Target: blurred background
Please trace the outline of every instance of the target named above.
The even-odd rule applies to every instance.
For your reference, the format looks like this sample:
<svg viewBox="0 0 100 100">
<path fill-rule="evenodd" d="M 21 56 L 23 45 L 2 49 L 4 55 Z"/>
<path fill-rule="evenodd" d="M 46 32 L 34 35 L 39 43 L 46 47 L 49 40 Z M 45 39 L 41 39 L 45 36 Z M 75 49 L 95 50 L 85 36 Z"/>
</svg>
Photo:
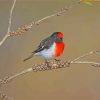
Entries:
<svg viewBox="0 0 100 100">
<path fill-rule="evenodd" d="M 48 15 L 55 13 L 65 6 L 69 6 L 74 4 L 77 6 L 75 6 L 70 9 L 63 15 L 58 17 L 54 17 L 44 21 L 44 22 L 37 26 L 34 26 L 32 29 L 21 36 L 11 37 L 8 38 L 0 48 L 0 78 L 2 78 L 6 76 L 10 76 L 16 73 L 26 69 L 30 67 L 34 64 L 38 64 L 43 62 L 44 60 L 40 57 L 34 57 L 30 60 L 26 62 L 23 62 L 23 59 L 30 55 L 30 54 L 37 46 L 42 39 L 52 34 L 53 32 L 60 31 L 64 34 L 64 41 L 66 46 L 63 54 L 60 58 L 64 60 L 71 60 L 81 55 L 93 50 L 100 50 L 100 2 L 98 2 L 94 3 L 94 6 L 89 6 L 84 4 L 80 4 L 76 5 L 77 0 L 17 0 L 13 14 L 12 24 L 11 29 L 12 31 L 17 29 L 18 27 L 31 22 L 31 21 L 40 19 Z M 91 65 L 81 64 L 74 64 L 69 67 L 64 69 L 60 69 L 51 71 L 40 72 L 34 73 L 33 72 L 29 73 L 17 78 L 8 84 L 7 85 L 4 89 L 4 93 L 5 93 L 16 100 L 100 100 L 100 68 L 92 67 Z M 7 32 L 9 13 L 13 0 L 0 0 L 0 41 L 6 33 Z M 82 60 L 91 61 L 100 61 L 100 56 L 93 55 L 85 58 Z"/>
</svg>

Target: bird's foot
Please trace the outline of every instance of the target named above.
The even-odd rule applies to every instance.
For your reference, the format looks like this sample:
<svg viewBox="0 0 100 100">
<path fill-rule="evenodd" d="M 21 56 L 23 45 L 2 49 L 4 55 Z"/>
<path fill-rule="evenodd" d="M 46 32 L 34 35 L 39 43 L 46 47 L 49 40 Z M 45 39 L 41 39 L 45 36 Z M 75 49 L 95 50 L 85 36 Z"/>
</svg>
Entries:
<svg viewBox="0 0 100 100">
<path fill-rule="evenodd" d="M 59 59 L 54 59 L 55 62 L 58 63 L 62 60 Z"/>
</svg>

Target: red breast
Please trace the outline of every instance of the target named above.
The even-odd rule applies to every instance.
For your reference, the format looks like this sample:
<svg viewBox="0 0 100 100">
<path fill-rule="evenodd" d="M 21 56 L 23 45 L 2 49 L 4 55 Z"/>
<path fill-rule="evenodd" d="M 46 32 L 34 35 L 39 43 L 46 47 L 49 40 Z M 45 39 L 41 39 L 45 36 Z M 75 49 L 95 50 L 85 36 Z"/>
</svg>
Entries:
<svg viewBox="0 0 100 100">
<path fill-rule="evenodd" d="M 62 42 L 56 42 L 55 44 L 56 48 L 55 46 L 55 51 L 54 56 L 56 57 L 60 56 L 63 52 L 64 48 L 64 43 Z"/>
</svg>

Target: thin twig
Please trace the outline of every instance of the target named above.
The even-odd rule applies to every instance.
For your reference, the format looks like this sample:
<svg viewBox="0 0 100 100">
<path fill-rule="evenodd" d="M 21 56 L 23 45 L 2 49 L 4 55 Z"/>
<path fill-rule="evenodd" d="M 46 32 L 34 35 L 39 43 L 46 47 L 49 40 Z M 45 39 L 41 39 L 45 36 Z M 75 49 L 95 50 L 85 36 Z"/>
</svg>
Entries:
<svg viewBox="0 0 100 100">
<path fill-rule="evenodd" d="M 71 64 L 89 64 L 96 65 L 100 65 L 100 63 L 96 62 L 86 61 L 73 61 L 75 62 L 71 62 Z"/>
<path fill-rule="evenodd" d="M 0 47 L 10 35 L 10 32 L 9 34 L 11 27 L 12 15 L 14 7 L 15 7 L 16 0 L 13 0 L 13 2 L 12 6 L 10 10 L 10 14 L 9 19 L 7 32 L 6 34 L 0 42 Z"/>
<path fill-rule="evenodd" d="M 80 1 L 76 2 L 76 4 L 72 4 L 71 6 L 62 8 L 60 11 L 51 15 L 49 15 L 40 19 L 36 21 L 32 21 L 30 24 L 26 25 L 23 26 L 18 28 L 16 31 L 11 31 L 13 32 L 10 31 L 11 25 L 12 16 L 13 10 L 15 6 L 16 0 L 14 0 L 12 7 L 11 7 L 9 20 L 7 33 L 6 34 L 0 42 L 0 47 L 2 45 L 9 36 L 17 36 L 21 35 L 26 32 L 30 30 L 31 29 L 33 25 L 38 25 L 45 20 L 49 19 L 56 16 L 60 16 L 63 15 L 63 14 L 74 6 L 77 6 L 75 5 L 80 3 L 78 2 Z"/>
<path fill-rule="evenodd" d="M 12 6 L 10 10 L 10 14 L 9 18 L 8 25 L 7 33 L 6 34 L 0 42 L 0 47 L 10 35 L 9 33 L 11 28 L 12 15 L 14 7 L 15 7 L 16 0 L 13 0 L 13 2 Z M 5 94 L 0 92 L 0 98 L 3 99 L 10 100 L 14 100 L 10 97 L 9 97 Z M 0 78 L 0 83 L 2 83 L 2 80 Z"/>
<path fill-rule="evenodd" d="M 100 51 L 94 51 L 94 55 L 95 54 L 100 56 Z"/>
<path fill-rule="evenodd" d="M 44 63 L 40 64 L 34 64 L 33 67 L 29 68 L 18 73 L 9 77 L 3 78 L 5 79 L 0 79 L 1 80 L 0 84 L 1 86 L 8 83 L 18 77 L 25 74 L 33 71 L 34 72 L 42 71 L 43 72 L 44 71 L 57 69 L 61 68 L 65 68 L 70 66 L 70 64 L 90 64 L 94 66 L 95 67 L 100 67 L 100 63 L 87 61 L 78 61 L 70 62 L 70 63 L 67 61 L 62 61 L 58 62 L 50 62 L 49 64 L 49 68 L 48 65 Z M 4 94 L 0 93 L 0 95 L 2 99 L 13 100 L 13 99 Z"/>
<path fill-rule="evenodd" d="M 56 69 L 69 67 L 71 64 L 89 64 L 95 67 L 100 67 L 100 63 L 96 62 L 86 61 L 77 61 L 80 59 L 84 57 L 88 56 L 92 54 L 95 54 L 96 52 L 99 53 L 96 51 L 92 51 L 90 52 L 78 57 L 71 61 L 65 61 L 67 60 L 63 61 L 62 60 L 60 61 L 50 62 L 49 64 L 49 68 L 48 65 L 46 63 L 38 64 L 34 64 L 33 67 L 31 67 L 16 74 L 9 77 L 8 76 L 2 79 L 0 79 L 0 86 L 1 86 L 10 82 L 20 76 L 33 71 L 34 72 L 42 71 L 43 73 L 43 71 L 52 70 Z M 4 94 L 3 96 L 1 93 L 1 97 L 4 99 L 5 98 L 9 100 L 14 100 Z"/>
<path fill-rule="evenodd" d="M 67 61 L 61 61 L 58 63 L 50 63 L 50 68 L 45 64 L 44 63 L 40 64 L 36 64 L 32 66 L 34 67 L 31 67 L 18 73 L 7 78 L 7 77 L 3 79 L 2 78 L 0 84 L 2 85 L 6 84 L 12 80 L 22 75 L 33 71 L 34 72 L 43 71 L 56 69 L 69 67 L 71 63 L 72 64 L 89 64 L 97 66 L 100 66 L 100 63 L 96 62 L 84 61 L 78 61 L 70 62 L 70 63 Z"/>
<path fill-rule="evenodd" d="M 94 51 L 91 51 L 83 55 L 78 57 L 71 61 L 71 63 L 72 63 L 84 57 L 91 55 L 95 53 Z"/>
<path fill-rule="evenodd" d="M 67 11 L 78 4 L 79 4 L 79 0 L 78 2 L 75 3 L 77 4 L 73 4 L 68 7 L 65 7 L 61 9 L 61 10 L 56 13 L 46 16 L 36 21 L 32 21 L 30 24 L 22 26 L 23 27 L 19 27 L 16 31 L 13 31 L 9 33 L 11 37 L 12 36 L 19 36 L 28 31 L 35 25 L 38 25 L 42 22 L 46 20 L 56 16 L 60 16 L 64 14 L 65 14 L 66 10 Z"/>
<path fill-rule="evenodd" d="M 67 8 L 63 8 L 63 10 L 61 10 L 58 12 L 51 15 L 49 15 L 40 19 L 36 21 L 34 21 L 27 25 L 25 25 L 21 27 L 20 27 L 15 31 L 9 33 L 11 37 L 12 36 L 17 36 L 21 35 L 26 32 L 30 30 L 31 29 L 33 25 L 38 25 L 45 20 L 49 19 L 55 16 L 59 16 L 66 12 L 68 9 Z"/>
<path fill-rule="evenodd" d="M 5 94 L 0 92 L 0 98 L 2 99 L 11 100 L 15 100 Z"/>
<path fill-rule="evenodd" d="M 50 68 L 49 66 L 48 68 L 48 65 L 44 63 L 40 64 L 34 64 L 33 67 L 31 67 L 16 74 L 9 77 L 6 77 L 2 79 L 0 79 L 1 81 L 0 80 L 0 85 L 1 85 L 5 84 L 18 77 L 24 74 L 28 73 L 32 71 L 34 72 L 41 71 L 51 70 L 56 69 L 69 67 L 71 64 L 91 64 L 91 65 L 96 67 L 100 67 L 100 63 L 98 62 L 84 61 L 78 61 L 79 59 L 85 57 L 89 55 L 94 54 L 94 51 L 92 51 L 90 52 L 78 57 L 71 61 L 65 61 L 67 60 L 63 61 L 62 60 L 60 61 L 54 61 L 49 63 Z"/>
<path fill-rule="evenodd" d="M 29 68 L 25 70 L 20 73 L 18 73 L 8 78 L 7 80 L 11 80 L 17 77 L 27 73 L 32 71 L 34 69 L 31 68 Z"/>
</svg>

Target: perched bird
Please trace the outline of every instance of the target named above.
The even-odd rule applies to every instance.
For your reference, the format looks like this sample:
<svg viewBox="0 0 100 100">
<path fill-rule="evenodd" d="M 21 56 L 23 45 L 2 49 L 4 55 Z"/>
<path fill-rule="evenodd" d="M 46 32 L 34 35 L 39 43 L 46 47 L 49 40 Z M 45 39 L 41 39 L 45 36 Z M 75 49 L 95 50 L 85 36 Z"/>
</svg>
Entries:
<svg viewBox="0 0 100 100">
<path fill-rule="evenodd" d="M 32 54 L 27 58 L 23 60 L 25 61 L 31 58 L 35 55 L 41 56 L 44 57 L 46 62 L 48 62 L 48 58 L 49 59 L 55 58 L 59 56 L 63 53 L 64 47 L 63 38 L 63 34 L 60 32 L 55 32 L 50 36 L 41 41 L 36 50 L 32 52 Z"/>
</svg>

